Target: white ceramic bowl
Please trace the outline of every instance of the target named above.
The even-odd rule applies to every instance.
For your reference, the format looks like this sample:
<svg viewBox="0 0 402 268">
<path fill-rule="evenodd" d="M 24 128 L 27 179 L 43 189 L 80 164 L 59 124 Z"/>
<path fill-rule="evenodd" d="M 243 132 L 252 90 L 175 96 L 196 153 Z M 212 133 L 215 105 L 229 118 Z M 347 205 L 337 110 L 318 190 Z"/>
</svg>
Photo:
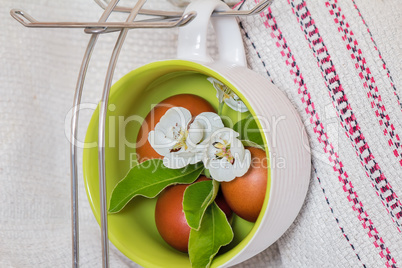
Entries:
<svg viewBox="0 0 402 268">
<path fill-rule="evenodd" d="M 243 235 L 243 239 L 227 252 L 214 259 L 211 267 L 232 266 L 250 258 L 267 248 L 279 238 L 291 225 L 299 212 L 305 198 L 310 180 L 311 164 L 309 145 L 306 132 L 298 114 L 286 96 L 268 80 L 247 68 L 245 55 L 241 35 L 236 20 L 232 17 L 211 17 L 212 10 L 227 10 L 228 6 L 217 0 L 203 0 L 192 2 L 184 12 L 196 11 L 197 15 L 193 22 L 180 28 L 178 44 L 178 60 L 161 61 L 149 64 L 131 72 L 112 87 L 110 102 L 116 105 L 116 115 L 130 116 L 129 110 L 135 105 L 140 105 L 139 99 L 145 94 L 149 94 L 149 87 L 159 79 L 185 73 L 214 77 L 232 89 L 245 103 L 256 118 L 265 140 L 270 167 L 268 171 L 268 184 L 265 201 L 259 217 L 247 234 Z M 177 254 L 176 261 L 181 261 L 183 256 L 165 247 L 162 240 L 156 236 L 152 215 L 144 219 L 133 219 L 131 212 L 122 212 L 109 216 L 109 238 L 126 255 L 143 266 L 164 267 L 161 259 Z M 97 152 L 96 148 L 84 151 L 84 176 L 91 205 L 95 215 L 99 221 L 97 174 L 97 168 L 94 164 L 97 160 Z M 208 24 L 211 19 L 217 36 L 220 59 L 214 62 L 208 55 L 206 43 L 208 31 Z M 97 113 L 95 113 L 88 129 L 86 142 L 97 141 Z M 107 156 L 107 170 L 114 175 L 122 173 L 119 169 L 122 165 L 112 158 Z M 139 200 L 143 205 L 133 209 L 133 215 L 142 215 L 141 209 L 148 210 L 153 208 L 154 203 L 146 204 L 145 200 Z M 121 231 L 122 227 L 143 228 L 146 224 L 149 229 L 145 232 L 138 230 L 131 234 L 125 230 Z M 189 263 L 184 262 L 175 262 L 175 267 L 188 267 Z M 108 190 L 116 183 L 110 182 L 107 172 Z M 134 84 L 136 90 L 132 90 Z M 134 99 L 137 104 L 133 104 Z"/>
<path fill-rule="evenodd" d="M 207 1 L 196 1 L 189 5 L 185 12 L 196 11 L 197 15 L 194 21 L 187 26 L 181 28 L 179 33 L 178 56 L 180 58 L 202 62 L 205 66 L 218 73 L 236 90 L 239 96 L 248 103 L 259 120 L 260 126 L 263 131 L 268 149 L 270 165 L 269 188 L 265 202 L 260 217 L 257 221 L 253 236 L 239 253 L 224 265 L 230 266 L 239 263 L 255 255 L 268 247 L 278 239 L 291 225 L 299 212 L 306 196 L 310 178 L 311 166 L 310 150 L 306 132 L 299 116 L 287 97 L 275 86 L 271 82 L 252 71 L 247 69 L 244 50 L 240 32 L 237 24 L 234 18 L 218 17 L 212 17 L 212 21 L 218 40 L 220 59 L 216 62 L 212 61 L 206 51 L 207 22 L 212 10 L 224 10 L 228 9 L 219 1 L 209 0 Z"/>
</svg>

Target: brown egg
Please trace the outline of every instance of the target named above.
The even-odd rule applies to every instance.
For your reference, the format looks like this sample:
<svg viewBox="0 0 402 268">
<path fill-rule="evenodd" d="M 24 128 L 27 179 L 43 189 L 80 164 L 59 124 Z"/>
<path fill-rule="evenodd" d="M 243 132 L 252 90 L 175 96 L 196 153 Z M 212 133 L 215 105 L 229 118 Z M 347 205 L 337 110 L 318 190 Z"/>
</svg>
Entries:
<svg viewBox="0 0 402 268">
<path fill-rule="evenodd" d="M 169 245 L 178 250 L 184 252 L 188 252 L 188 242 L 191 228 L 188 226 L 183 209 L 183 204 L 182 206 L 184 191 L 190 184 L 182 184 L 178 185 L 170 186 L 163 191 L 159 196 L 156 204 L 155 213 L 155 220 L 157 228 L 161 236 Z M 223 197 L 217 197 L 217 205 L 224 211 L 226 215 L 231 215 L 232 213 L 229 207 L 226 203 Z M 200 176 L 196 182 L 207 180 L 209 179 L 204 176 Z"/>
<path fill-rule="evenodd" d="M 202 98 L 198 96 L 190 94 L 180 94 L 168 98 L 164 100 L 154 107 L 145 119 L 139 131 L 137 139 L 137 146 L 136 150 L 138 157 L 139 162 L 142 162 L 146 160 L 151 159 L 157 158 L 161 159 L 164 157 L 161 156 L 153 149 L 148 140 L 148 135 L 150 131 L 154 130 L 155 125 L 159 122 L 160 118 L 165 114 L 167 110 L 173 107 L 182 107 L 188 109 L 193 116 L 197 116 L 199 114 L 203 112 L 215 112 L 215 110 L 209 102 Z"/>
<path fill-rule="evenodd" d="M 175 185 L 167 188 L 161 193 L 157 201 L 155 211 L 155 220 L 158 231 L 162 237 L 169 245 L 178 250 L 184 252 L 188 252 L 188 245 L 190 230 L 191 229 L 188 225 L 185 216 L 182 205 L 184 192 L 188 185 Z"/>
<path fill-rule="evenodd" d="M 227 219 L 230 219 L 233 213 L 232 209 L 230 207 L 224 197 L 221 190 L 220 189 L 215 199 L 215 201 L 218 206 L 225 214 Z"/>
<path fill-rule="evenodd" d="M 252 147 L 247 147 L 251 154 L 252 160 L 251 165 L 246 174 L 241 177 L 238 177 L 229 182 L 221 182 L 221 189 L 226 201 L 235 214 L 248 221 L 255 222 L 259 215 L 262 208 L 265 197 L 267 184 L 267 160 L 265 151 L 261 149 Z"/>
</svg>

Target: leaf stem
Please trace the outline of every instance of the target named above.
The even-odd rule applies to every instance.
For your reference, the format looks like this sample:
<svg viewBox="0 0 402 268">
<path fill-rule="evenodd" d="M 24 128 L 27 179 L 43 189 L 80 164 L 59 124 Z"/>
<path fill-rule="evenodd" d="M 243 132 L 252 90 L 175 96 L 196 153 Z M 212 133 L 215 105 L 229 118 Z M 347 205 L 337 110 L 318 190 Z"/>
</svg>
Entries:
<svg viewBox="0 0 402 268">
<path fill-rule="evenodd" d="M 220 117 L 222 114 L 224 103 L 224 101 L 223 101 L 219 103 L 218 114 Z"/>
<path fill-rule="evenodd" d="M 211 175 L 209 169 L 207 169 L 205 168 L 202 173 L 204 175 L 208 178 L 211 178 Z"/>
</svg>

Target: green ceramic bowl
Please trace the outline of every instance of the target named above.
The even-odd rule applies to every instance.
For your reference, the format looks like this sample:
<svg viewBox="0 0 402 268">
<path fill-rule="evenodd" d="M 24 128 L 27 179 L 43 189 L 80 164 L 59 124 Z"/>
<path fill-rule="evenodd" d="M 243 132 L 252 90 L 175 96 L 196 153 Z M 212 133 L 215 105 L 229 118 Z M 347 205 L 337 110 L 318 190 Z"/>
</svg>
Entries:
<svg viewBox="0 0 402 268">
<path fill-rule="evenodd" d="M 118 81 L 111 89 L 106 125 L 106 145 L 105 152 L 107 195 L 107 201 L 115 185 L 123 178 L 135 161 L 135 141 L 143 119 L 149 113 L 152 106 L 171 96 L 184 93 L 197 95 L 208 101 L 217 109 L 218 101 L 216 97 L 216 91 L 212 85 L 206 78 L 213 77 L 224 83 L 237 93 L 248 106 L 250 113 L 240 114 L 228 108 L 224 109 L 224 115 L 229 117 L 234 123 L 254 112 L 242 95 L 233 85 L 218 73 L 207 67 L 190 61 L 178 60 L 172 60 L 152 63 L 144 66 L 129 73 Z M 156 198 L 152 199 L 136 197 L 119 213 L 108 215 L 109 238 L 114 245 L 129 258 L 135 262 L 145 267 L 191 267 L 187 254 L 179 252 L 171 247 L 162 239 L 157 230 L 154 219 L 154 213 Z M 223 248 L 213 260 L 212 267 L 221 266 L 240 253 L 252 238 L 261 222 L 261 215 L 255 223 L 245 221 L 235 216 L 232 223 L 235 236 L 233 243 Z M 90 146 L 84 150 L 83 161 L 84 177 L 87 194 L 92 209 L 96 219 L 100 222 L 98 167 L 98 151 L 97 146 Z M 88 127 L 85 140 L 86 144 L 95 144 L 98 139 L 98 108 L 94 113 Z M 268 201 L 267 197 L 262 211 L 266 210 Z M 267 194 L 270 189 L 270 181 L 268 177 Z"/>
</svg>

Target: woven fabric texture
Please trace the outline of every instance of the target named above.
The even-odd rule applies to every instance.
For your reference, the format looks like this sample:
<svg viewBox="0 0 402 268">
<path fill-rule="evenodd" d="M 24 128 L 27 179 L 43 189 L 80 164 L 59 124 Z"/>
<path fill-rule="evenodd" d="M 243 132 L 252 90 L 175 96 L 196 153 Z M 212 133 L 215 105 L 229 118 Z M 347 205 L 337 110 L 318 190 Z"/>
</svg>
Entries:
<svg viewBox="0 0 402 268">
<path fill-rule="evenodd" d="M 272 6 L 256 16 L 241 19 L 241 25 L 247 49 L 250 67 L 271 81 L 288 96 L 304 121 L 310 140 L 313 170 L 308 194 L 301 212 L 292 226 L 276 244 L 281 257 L 279 267 L 400 267 L 402 239 L 401 231 L 402 215 L 401 193 L 402 160 L 401 133 L 402 129 L 401 82 L 401 35 L 402 9 L 396 1 L 380 1 L 337 0 L 325 1 L 287 0 L 274 2 Z M 246 1 L 242 8 L 247 8 L 255 5 L 255 1 Z"/>
<path fill-rule="evenodd" d="M 398 0 L 275 0 L 272 6 L 258 15 L 239 19 L 244 40 L 249 67 L 273 82 L 291 101 L 303 120 L 310 140 L 313 169 L 308 193 L 301 212 L 287 232 L 271 247 L 237 267 L 400 267 L 402 262 L 402 145 L 402 8 Z M 0 15 L 0 24 L 3 29 L 0 40 L 0 267 L 71 267 L 69 121 L 77 75 L 89 36 L 77 29 L 26 29 L 9 16 L 11 8 L 22 8 L 41 21 L 97 21 L 103 11 L 91 0 L 49 1 L 3 0 Z M 114 82 L 134 68 L 155 60 L 174 58 L 176 53 L 177 29 L 131 30 L 118 60 Z M 88 203 L 83 183 L 80 179 L 80 255 L 81 267 L 101 267 L 100 231 Z M 93 54 L 84 89 L 83 102 L 91 107 L 99 101 L 107 67 L 117 34 L 108 34 L 101 37 Z M 110 245 L 111 267 L 140 267 Z M 79 127 L 79 140 L 83 140 L 92 109 L 82 112 Z M 149 0 L 147 8 L 170 10 L 178 9 L 165 0 Z M 248 9 L 255 5 L 254 0 L 247 0 L 237 8 Z M 217 54 L 214 44 L 214 35 L 210 35 L 209 44 L 211 55 Z M 125 20 L 125 14 L 114 14 L 111 20 L 120 21 Z"/>
</svg>

